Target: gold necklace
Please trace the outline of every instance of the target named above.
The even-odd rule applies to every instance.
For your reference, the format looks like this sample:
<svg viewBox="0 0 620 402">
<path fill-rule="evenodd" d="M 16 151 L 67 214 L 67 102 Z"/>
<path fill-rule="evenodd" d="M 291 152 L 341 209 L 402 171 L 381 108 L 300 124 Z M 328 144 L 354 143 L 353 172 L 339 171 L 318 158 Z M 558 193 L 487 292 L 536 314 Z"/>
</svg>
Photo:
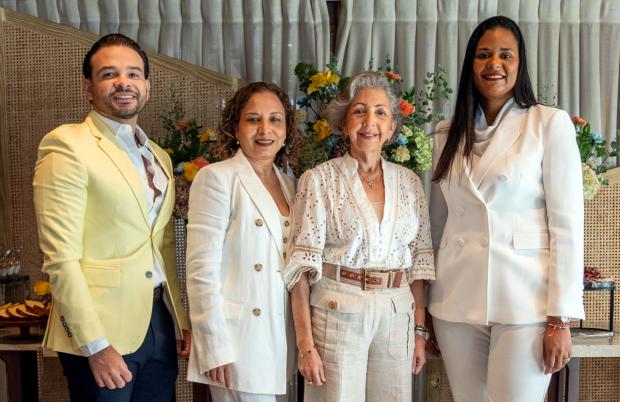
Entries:
<svg viewBox="0 0 620 402">
<path fill-rule="evenodd" d="M 358 169 L 358 174 L 361 179 L 371 188 L 369 189 L 374 189 L 374 181 L 379 177 L 371 177 L 374 176 L 380 176 L 381 174 L 381 169 L 379 169 L 374 173 L 370 175 L 372 176 L 367 176 L 365 177 Z"/>
</svg>

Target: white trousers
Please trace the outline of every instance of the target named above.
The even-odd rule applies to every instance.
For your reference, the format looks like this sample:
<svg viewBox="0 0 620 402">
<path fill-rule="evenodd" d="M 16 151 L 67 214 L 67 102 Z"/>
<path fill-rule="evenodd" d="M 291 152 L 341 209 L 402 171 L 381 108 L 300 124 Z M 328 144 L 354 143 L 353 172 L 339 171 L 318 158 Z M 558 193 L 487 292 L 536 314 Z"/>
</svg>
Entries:
<svg viewBox="0 0 620 402">
<path fill-rule="evenodd" d="M 400 288 L 374 291 L 363 291 L 358 287 L 337 282 L 323 277 L 318 283 L 312 286 L 310 299 L 312 328 L 315 345 L 323 360 L 326 382 L 320 387 L 306 384 L 304 402 L 412 402 L 412 374 L 414 317 L 412 308 L 413 296 L 408 286 Z"/>
<path fill-rule="evenodd" d="M 247 393 L 216 386 L 209 386 L 210 391 L 213 402 L 284 402 L 288 399 L 286 395 L 276 395 Z"/>
<path fill-rule="evenodd" d="M 551 377 L 543 373 L 543 339 L 546 323 L 541 323 L 522 325 L 509 325 L 501 324 L 479 325 L 449 322 L 433 318 L 435 332 L 449 380 L 454 402 L 543 402 Z"/>
</svg>

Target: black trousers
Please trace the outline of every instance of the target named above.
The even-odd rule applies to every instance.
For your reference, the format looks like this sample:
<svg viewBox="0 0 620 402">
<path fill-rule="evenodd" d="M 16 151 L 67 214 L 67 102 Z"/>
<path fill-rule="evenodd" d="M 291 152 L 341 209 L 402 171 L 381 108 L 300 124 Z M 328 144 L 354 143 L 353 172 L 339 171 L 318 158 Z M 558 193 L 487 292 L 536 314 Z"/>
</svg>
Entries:
<svg viewBox="0 0 620 402">
<path fill-rule="evenodd" d="M 153 303 L 153 309 L 151 319 L 144 342 L 136 352 L 122 356 L 132 374 L 132 380 L 122 388 L 113 390 L 98 387 L 95 381 L 89 365 L 88 358 L 64 353 L 58 353 L 63 369 L 64 374 L 68 382 L 71 402 L 173 402 L 175 395 L 175 384 L 178 371 L 174 325 L 162 298 Z"/>
</svg>

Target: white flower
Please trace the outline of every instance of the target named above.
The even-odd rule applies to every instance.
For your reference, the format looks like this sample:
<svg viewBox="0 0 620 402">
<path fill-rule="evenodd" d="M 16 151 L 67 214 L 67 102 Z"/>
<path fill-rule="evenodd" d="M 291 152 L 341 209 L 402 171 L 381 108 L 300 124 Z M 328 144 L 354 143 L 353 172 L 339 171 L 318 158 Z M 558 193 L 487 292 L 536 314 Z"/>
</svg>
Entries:
<svg viewBox="0 0 620 402">
<path fill-rule="evenodd" d="M 586 163 L 582 163 L 583 181 L 583 186 L 584 198 L 589 201 L 593 199 L 597 193 L 600 187 L 600 183 L 597 175 L 595 171 Z"/>
<path fill-rule="evenodd" d="M 411 137 L 413 134 L 412 130 L 407 126 L 405 125 L 403 125 L 401 131 L 403 135 L 407 137 Z"/>
<path fill-rule="evenodd" d="M 405 162 L 411 159 L 411 156 L 409 150 L 406 146 L 400 146 L 395 149 L 394 150 L 392 154 L 394 159 L 397 163 L 400 163 Z"/>
</svg>

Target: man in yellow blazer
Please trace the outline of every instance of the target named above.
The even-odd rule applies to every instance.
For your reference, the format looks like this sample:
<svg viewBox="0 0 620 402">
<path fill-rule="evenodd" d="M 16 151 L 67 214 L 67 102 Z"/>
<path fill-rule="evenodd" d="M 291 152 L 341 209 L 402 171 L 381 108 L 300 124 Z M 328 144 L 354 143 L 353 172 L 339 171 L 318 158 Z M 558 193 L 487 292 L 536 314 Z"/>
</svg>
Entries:
<svg viewBox="0 0 620 402">
<path fill-rule="evenodd" d="M 83 123 L 60 126 L 45 136 L 40 144 L 33 183 L 40 246 L 44 254 L 43 271 L 49 275 L 53 305 L 43 345 L 58 352 L 69 387 L 72 401 L 172 401 L 177 372 L 177 355 L 189 355 L 189 335 L 187 322 L 181 301 L 176 271 L 174 243 L 169 221 L 174 203 L 174 188 L 171 161 L 167 154 L 147 137 L 137 123 L 138 115 L 149 97 L 148 58 L 138 44 L 124 35 L 113 34 L 100 38 L 85 56 L 83 90 L 93 109 Z"/>
</svg>

